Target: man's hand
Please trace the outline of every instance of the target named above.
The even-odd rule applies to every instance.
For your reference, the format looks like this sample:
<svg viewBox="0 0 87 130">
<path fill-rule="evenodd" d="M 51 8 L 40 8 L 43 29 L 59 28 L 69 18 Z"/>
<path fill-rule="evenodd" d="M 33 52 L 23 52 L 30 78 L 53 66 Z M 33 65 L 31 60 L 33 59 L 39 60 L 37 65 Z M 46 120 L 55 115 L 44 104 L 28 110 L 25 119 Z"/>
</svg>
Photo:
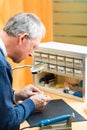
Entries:
<svg viewBox="0 0 87 130">
<path fill-rule="evenodd" d="M 15 98 L 16 102 L 20 101 L 21 100 L 22 101 L 28 98 L 37 94 L 42 94 L 42 91 L 41 91 L 33 85 L 29 84 L 31 85 L 28 85 L 24 88 L 18 91 L 15 91 L 14 95 L 15 93 Z"/>
<path fill-rule="evenodd" d="M 14 95 L 15 93 L 15 98 L 16 102 L 20 101 L 21 100 L 22 101 L 28 98 L 29 98 L 34 102 L 35 106 L 35 110 L 38 111 L 42 111 L 46 105 L 51 99 L 50 97 L 44 94 L 44 93 L 34 86 L 30 84 L 30 85 L 27 86 L 19 91 L 15 91 Z"/>
<path fill-rule="evenodd" d="M 34 102 L 35 106 L 35 110 L 38 111 L 42 111 L 46 105 L 47 103 L 48 105 L 48 102 L 52 99 L 48 96 L 43 94 L 37 94 L 35 95 L 30 97 L 30 99 Z"/>
</svg>

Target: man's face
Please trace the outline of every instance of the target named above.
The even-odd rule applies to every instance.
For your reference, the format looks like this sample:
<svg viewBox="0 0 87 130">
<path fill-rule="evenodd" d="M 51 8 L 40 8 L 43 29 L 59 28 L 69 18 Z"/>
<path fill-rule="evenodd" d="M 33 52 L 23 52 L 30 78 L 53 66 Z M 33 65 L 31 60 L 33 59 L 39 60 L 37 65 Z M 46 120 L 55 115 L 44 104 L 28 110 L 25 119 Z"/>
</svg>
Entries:
<svg viewBox="0 0 87 130">
<path fill-rule="evenodd" d="M 39 45 L 41 39 L 40 38 L 36 38 L 32 40 L 33 39 L 29 39 L 25 37 L 21 37 L 20 39 L 19 37 L 18 43 L 15 50 L 14 57 L 12 58 L 14 62 L 18 63 L 25 59 L 27 56 L 33 56 L 34 50 L 35 49 L 37 49 Z"/>
</svg>

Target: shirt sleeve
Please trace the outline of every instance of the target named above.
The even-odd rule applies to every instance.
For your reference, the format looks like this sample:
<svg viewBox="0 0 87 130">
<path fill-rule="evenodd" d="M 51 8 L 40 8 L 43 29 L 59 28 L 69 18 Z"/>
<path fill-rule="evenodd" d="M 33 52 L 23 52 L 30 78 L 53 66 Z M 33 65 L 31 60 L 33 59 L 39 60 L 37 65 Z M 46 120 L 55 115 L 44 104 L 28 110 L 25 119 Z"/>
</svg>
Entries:
<svg viewBox="0 0 87 130">
<path fill-rule="evenodd" d="M 8 68 L 0 66 L 0 130 L 2 129 L 11 130 L 9 129 L 15 130 L 20 124 L 21 123 L 29 116 L 31 112 L 35 110 L 35 106 L 32 100 L 31 99 L 27 99 L 22 102 L 22 103 L 15 106 L 13 102 L 13 97 L 12 82 L 10 70 Z"/>
</svg>

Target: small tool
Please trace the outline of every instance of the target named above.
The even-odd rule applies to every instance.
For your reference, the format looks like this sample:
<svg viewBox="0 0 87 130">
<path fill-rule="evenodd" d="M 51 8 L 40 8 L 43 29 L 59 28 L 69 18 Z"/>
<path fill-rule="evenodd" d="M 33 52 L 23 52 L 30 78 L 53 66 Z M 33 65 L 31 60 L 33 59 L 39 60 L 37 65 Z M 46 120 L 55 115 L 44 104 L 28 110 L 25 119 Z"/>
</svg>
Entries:
<svg viewBox="0 0 87 130">
<path fill-rule="evenodd" d="M 44 62 L 43 61 L 39 62 L 39 63 L 32 66 L 30 65 L 17 66 L 12 69 L 12 70 L 24 68 L 32 68 L 30 70 L 32 74 L 37 74 L 47 69 L 47 64 Z"/>
<path fill-rule="evenodd" d="M 51 119 L 47 119 L 40 121 L 33 126 L 37 127 L 46 126 L 51 124 L 55 124 L 54 123 L 66 120 L 72 117 L 72 115 L 68 114 L 67 115 L 63 115 L 52 118 Z"/>
<path fill-rule="evenodd" d="M 40 127 L 41 129 L 42 130 L 72 130 L 72 124 L 71 126 L 72 120 L 72 118 L 70 117 L 75 117 L 75 115 L 73 112 L 72 115 L 69 114 L 65 115 L 58 116 L 50 119 L 46 119 L 38 122 L 34 125 L 29 127 Z M 61 121 L 65 121 L 66 120 L 65 124 L 64 122 L 60 123 Z"/>
</svg>

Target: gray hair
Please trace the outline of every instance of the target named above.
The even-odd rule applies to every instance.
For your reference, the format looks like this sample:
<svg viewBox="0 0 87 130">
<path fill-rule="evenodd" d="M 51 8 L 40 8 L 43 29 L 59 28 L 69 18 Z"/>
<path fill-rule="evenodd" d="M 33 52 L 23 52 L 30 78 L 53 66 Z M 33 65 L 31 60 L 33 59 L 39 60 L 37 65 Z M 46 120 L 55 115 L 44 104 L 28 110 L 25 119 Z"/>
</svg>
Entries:
<svg viewBox="0 0 87 130">
<path fill-rule="evenodd" d="M 19 33 L 20 34 L 27 33 L 29 38 L 33 38 L 31 39 L 38 37 L 40 37 L 41 38 L 45 36 L 46 31 L 45 27 L 39 18 L 39 17 L 32 13 L 20 13 L 18 14 L 17 14 L 9 19 L 7 23 L 6 24 L 3 29 L 8 35 L 17 37 Z"/>
</svg>

